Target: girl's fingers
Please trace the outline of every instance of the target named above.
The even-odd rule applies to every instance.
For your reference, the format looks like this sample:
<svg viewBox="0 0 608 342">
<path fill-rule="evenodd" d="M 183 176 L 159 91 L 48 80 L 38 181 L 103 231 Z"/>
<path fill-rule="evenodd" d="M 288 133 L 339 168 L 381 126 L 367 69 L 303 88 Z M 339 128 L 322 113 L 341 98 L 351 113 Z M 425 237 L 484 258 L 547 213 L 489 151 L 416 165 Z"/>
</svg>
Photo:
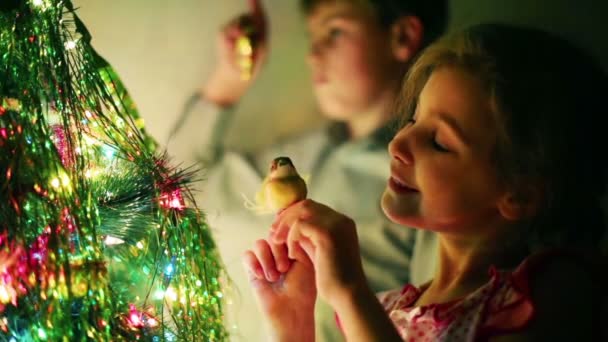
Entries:
<svg viewBox="0 0 608 342">
<path fill-rule="evenodd" d="M 297 252 L 300 248 L 299 244 L 300 234 L 298 227 L 298 222 L 295 222 L 288 231 L 286 242 L 288 247 L 288 255 L 290 259 L 298 260 L 298 257 L 302 258 Z"/>
<path fill-rule="evenodd" d="M 308 220 L 301 219 L 297 219 L 289 230 L 287 242 L 289 257 L 299 261 L 309 260 L 313 263 L 315 259 L 314 254 L 319 242 L 323 240 L 327 232 L 316 224 Z"/>
<path fill-rule="evenodd" d="M 324 229 L 323 225 L 319 224 L 318 220 L 323 218 L 327 213 L 321 205 L 311 200 L 303 200 L 284 210 L 275 220 L 271 228 L 270 238 L 273 243 L 286 243 L 288 248 L 288 256 L 294 260 L 296 256 L 293 251 L 295 243 L 305 238 L 309 240 L 315 238 L 310 234 L 315 234 L 315 231 Z M 297 227 L 306 227 L 305 233 Z M 308 244 L 312 243 L 310 240 Z"/>
<path fill-rule="evenodd" d="M 307 220 L 303 219 L 299 219 L 292 225 L 287 239 L 288 243 L 288 246 L 293 245 L 293 243 L 297 241 L 304 252 L 313 260 L 315 259 L 312 257 L 314 249 L 318 247 L 327 238 L 329 233 L 327 229 L 323 227 L 311 218 Z"/>
<path fill-rule="evenodd" d="M 277 216 L 271 227 L 271 233 L 272 241 L 276 243 L 285 243 L 287 239 L 290 230 L 295 222 L 299 219 L 306 219 L 313 215 L 313 209 L 309 208 L 315 203 L 310 200 L 302 200 L 285 209 L 279 214 Z"/>
<path fill-rule="evenodd" d="M 279 271 L 277 269 L 271 247 L 267 241 L 263 239 L 260 239 L 255 242 L 253 250 L 262 268 L 267 280 L 271 282 L 275 282 L 279 279 L 280 275 Z"/>
<path fill-rule="evenodd" d="M 272 228 L 271 226 L 270 236 L 271 242 L 275 243 L 276 244 L 282 244 L 286 243 L 287 240 L 287 236 L 289 232 L 289 226 L 285 224 L 282 223 L 284 222 L 280 220 L 277 222 L 273 223 Z"/>
<path fill-rule="evenodd" d="M 281 273 L 284 273 L 288 271 L 290 266 L 290 261 L 288 257 L 288 253 L 286 244 L 280 244 L 270 243 L 270 246 L 277 270 Z"/>
<path fill-rule="evenodd" d="M 265 279 L 264 272 L 261 265 L 258 260 L 255 254 L 252 251 L 248 250 L 244 252 L 242 257 L 242 261 L 245 268 L 249 274 L 258 279 Z"/>
<path fill-rule="evenodd" d="M 303 243 L 304 242 L 308 239 L 304 239 L 294 244 L 293 245 L 291 250 L 295 257 L 295 260 L 304 264 L 313 265 L 312 258 L 305 251 L 302 247 Z"/>
<path fill-rule="evenodd" d="M 286 243 L 288 234 L 290 229 L 290 225 L 289 222 L 290 218 L 285 214 L 286 210 L 283 210 L 275 219 L 271 226 L 270 233 L 270 237 L 272 242 L 277 244 L 281 244 Z"/>
<path fill-rule="evenodd" d="M 311 240 L 307 238 L 304 238 L 300 241 L 299 245 L 301 249 L 311 261 L 315 260 L 315 247 Z"/>
</svg>

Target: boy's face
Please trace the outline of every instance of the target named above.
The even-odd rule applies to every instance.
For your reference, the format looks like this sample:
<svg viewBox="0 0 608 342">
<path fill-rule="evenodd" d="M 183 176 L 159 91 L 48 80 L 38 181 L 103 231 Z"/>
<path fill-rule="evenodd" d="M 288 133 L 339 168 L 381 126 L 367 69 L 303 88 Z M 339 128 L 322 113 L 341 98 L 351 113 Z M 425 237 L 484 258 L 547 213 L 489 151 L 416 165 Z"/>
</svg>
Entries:
<svg viewBox="0 0 608 342">
<path fill-rule="evenodd" d="M 381 27 L 374 16 L 360 6 L 356 6 L 347 1 L 337 1 L 318 4 L 307 19 L 311 45 L 308 60 L 311 69 L 314 90 L 323 112 L 329 117 L 336 120 L 348 121 L 355 115 L 372 111 L 393 102 L 396 83 L 400 81 L 399 64 L 392 54 L 390 42 L 390 30 Z"/>
<path fill-rule="evenodd" d="M 493 219 L 500 220 L 499 203 L 506 193 L 506 189 L 499 180 L 493 161 L 493 153 L 497 140 L 497 129 L 492 115 L 488 115 L 492 110 L 491 102 L 481 82 L 467 72 L 454 68 L 443 67 L 433 72 L 422 90 L 413 120 L 399 131 L 388 147 L 391 158 L 391 177 L 382 199 L 383 210 L 391 220 L 405 225 L 442 231 L 477 229 Z"/>
</svg>

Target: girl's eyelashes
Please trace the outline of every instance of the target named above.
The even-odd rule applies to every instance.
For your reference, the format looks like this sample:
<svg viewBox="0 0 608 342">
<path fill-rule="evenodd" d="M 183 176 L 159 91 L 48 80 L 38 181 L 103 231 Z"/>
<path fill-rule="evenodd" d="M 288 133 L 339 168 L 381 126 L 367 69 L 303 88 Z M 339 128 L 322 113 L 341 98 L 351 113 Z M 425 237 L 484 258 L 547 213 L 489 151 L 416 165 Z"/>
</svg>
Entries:
<svg viewBox="0 0 608 342">
<path fill-rule="evenodd" d="M 404 123 L 406 124 L 403 124 L 403 128 L 405 128 L 410 126 L 416 123 L 416 121 L 413 117 L 409 119 Z"/>
<path fill-rule="evenodd" d="M 431 139 L 431 143 L 434 149 L 440 152 L 449 152 L 451 151 L 437 141 L 436 137 L 434 137 Z"/>
<path fill-rule="evenodd" d="M 432 148 L 440 152 L 450 152 L 450 150 L 446 147 L 437 141 L 437 138 L 435 133 L 434 133 L 430 140 Z M 404 125 L 403 124 L 403 128 L 407 128 L 415 124 L 416 123 L 416 119 L 412 117 L 412 118 L 408 119 Z"/>
</svg>

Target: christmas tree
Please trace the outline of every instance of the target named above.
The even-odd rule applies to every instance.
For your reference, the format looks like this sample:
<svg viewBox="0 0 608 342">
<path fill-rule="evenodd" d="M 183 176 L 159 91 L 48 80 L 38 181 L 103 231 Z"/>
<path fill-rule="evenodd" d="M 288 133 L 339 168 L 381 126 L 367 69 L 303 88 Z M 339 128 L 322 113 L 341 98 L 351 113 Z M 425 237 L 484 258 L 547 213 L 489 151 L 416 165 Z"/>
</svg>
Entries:
<svg viewBox="0 0 608 342">
<path fill-rule="evenodd" d="M 186 340 L 207 341 L 226 340 L 227 333 L 222 323 L 222 265 L 203 215 L 197 211 L 188 188 L 192 173 L 172 168 L 145 131 L 133 103 L 111 67 L 91 46 L 91 36 L 77 16 L 70 0 L 0 0 L 0 201 L 0 341 L 45 341 L 118 340 L 167 341 Z"/>
</svg>

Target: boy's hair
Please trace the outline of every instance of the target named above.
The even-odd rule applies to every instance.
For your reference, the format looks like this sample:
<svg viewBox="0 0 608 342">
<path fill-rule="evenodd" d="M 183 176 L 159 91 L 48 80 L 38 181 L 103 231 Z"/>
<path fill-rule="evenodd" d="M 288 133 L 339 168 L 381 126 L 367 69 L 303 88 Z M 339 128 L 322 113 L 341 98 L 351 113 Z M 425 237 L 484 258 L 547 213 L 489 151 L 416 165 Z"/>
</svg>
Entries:
<svg viewBox="0 0 608 342">
<path fill-rule="evenodd" d="M 385 27 L 390 27 L 398 18 L 409 15 L 418 17 L 421 21 L 423 25 L 423 47 L 434 41 L 444 33 L 447 25 L 448 17 L 448 5 L 447 0 L 300 0 L 300 5 L 303 11 L 306 15 L 310 15 L 320 4 L 336 2 L 344 2 L 356 5 L 370 7 L 375 13 L 381 25 Z"/>
<path fill-rule="evenodd" d="M 472 74 L 482 82 L 493 105 L 493 116 L 499 135 L 493 154 L 497 173 L 507 186 L 522 195 L 521 201 L 526 201 L 530 188 L 540 186 L 541 204 L 536 216 L 528 222 L 532 235 L 531 247 L 563 245 L 597 246 L 605 229 L 600 201 L 606 189 L 608 139 L 605 134 L 608 115 L 604 101 L 608 88 L 608 79 L 602 68 L 580 50 L 564 40 L 548 33 L 533 28 L 520 28 L 499 24 L 485 24 L 472 27 L 459 34 L 448 36 L 427 48 L 408 72 L 398 110 L 408 116 L 413 115 L 419 94 L 434 69 L 445 66 L 460 68 Z"/>
</svg>

